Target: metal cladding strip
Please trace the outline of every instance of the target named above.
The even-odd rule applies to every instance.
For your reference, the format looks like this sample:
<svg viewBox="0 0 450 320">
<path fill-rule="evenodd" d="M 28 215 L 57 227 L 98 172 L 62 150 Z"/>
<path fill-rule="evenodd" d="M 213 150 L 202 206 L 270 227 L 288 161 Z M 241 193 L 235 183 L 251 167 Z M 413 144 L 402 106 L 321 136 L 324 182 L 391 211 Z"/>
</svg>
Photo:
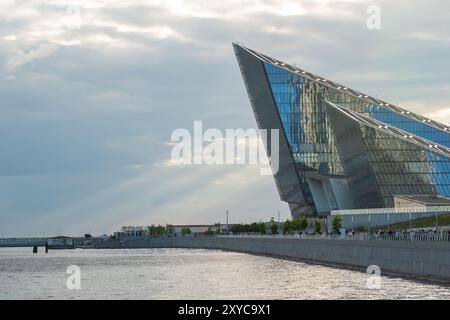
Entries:
<svg viewBox="0 0 450 320">
<path fill-rule="evenodd" d="M 450 127 L 447 126 L 439 122 L 401 108 L 374 97 L 368 95 L 349 88 L 336 82 L 323 78 L 312 73 L 291 65 L 248 48 L 234 42 L 234 44 L 242 48 L 261 60 L 277 67 L 280 67 L 292 73 L 299 74 L 308 79 L 323 84 L 323 85 L 366 101 L 367 102 L 381 106 L 393 112 L 410 118 L 416 121 L 420 121 L 425 124 L 450 134 Z"/>
<path fill-rule="evenodd" d="M 450 156 L 450 148 L 437 144 L 436 143 L 422 138 L 386 124 L 382 122 L 363 115 L 359 114 L 344 107 L 335 104 L 325 100 L 326 105 L 335 109 L 341 112 L 353 120 L 364 125 L 369 126 L 375 129 L 396 137 L 403 140 L 408 142 L 413 143 L 421 147 L 449 158 Z"/>
<path fill-rule="evenodd" d="M 239 64 L 249 98 L 259 128 L 268 130 L 275 129 L 280 129 L 279 139 L 278 162 L 279 167 L 276 173 L 274 173 L 275 180 L 281 199 L 291 204 L 302 206 L 309 206 L 304 197 L 299 174 L 289 146 L 273 95 L 269 83 L 266 78 L 265 68 L 261 60 L 240 46 L 234 45 L 235 54 Z M 270 145 L 271 139 L 266 139 L 265 144 L 266 150 L 270 150 Z"/>
</svg>

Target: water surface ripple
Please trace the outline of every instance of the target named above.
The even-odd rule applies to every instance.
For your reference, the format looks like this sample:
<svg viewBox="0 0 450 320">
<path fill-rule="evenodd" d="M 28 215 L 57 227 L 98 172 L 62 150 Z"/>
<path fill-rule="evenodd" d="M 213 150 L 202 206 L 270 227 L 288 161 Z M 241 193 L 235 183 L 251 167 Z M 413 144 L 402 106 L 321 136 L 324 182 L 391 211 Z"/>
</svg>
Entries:
<svg viewBox="0 0 450 320">
<path fill-rule="evenodd" d="M 31 248 L 0 248 L 0 299 L 450 299 L 450 287 L 435 283 L 425 283 L 414 280 L 392 277 L 381 277 L 381 289 L 367 289 L 368 275 L 363 272 L 245 254 L 212 250 L 187 249 L 85 250 L 55 250 L 45 254 L 41 251 L 33 256 Z M 69 290 L 65 284 L 69 276 L 66 272 L 69 265 L 78 265 L 81 270 L 81 290 Z"/>
</svg>

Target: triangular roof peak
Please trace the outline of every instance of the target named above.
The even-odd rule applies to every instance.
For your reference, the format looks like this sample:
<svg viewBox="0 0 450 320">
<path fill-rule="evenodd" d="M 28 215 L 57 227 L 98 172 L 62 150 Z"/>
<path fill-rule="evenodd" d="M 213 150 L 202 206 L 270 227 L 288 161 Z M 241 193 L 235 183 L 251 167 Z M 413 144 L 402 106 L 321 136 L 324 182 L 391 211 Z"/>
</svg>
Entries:
<svg viewBox="0 0 450 320">
<path fill-rule="evenodd" d="M 344 93 L 367 102 L 384 108 L 393 112 L 409 118 L 415 121 L 420 122 L 443 131 L 450 133 L 450 127 L 447 126 L 437 121 L 425 117 L 402 108 L 387 102 L 350 88 L 344 85 L 317 75 L 313 73 L 274 58 L 244 46 L 234 41 L 232 45 L 247 51 L 258 59 L 264 62 L 283 69 L 293 74 L 298 75 L 325 86 Z"/>
<path fill-rule="evenodd" d="M 446 157 L 450 157 L 450 148 L 429 140 L 422 138 L 418 136 L 392 126 L 359 113 L 355 112 L 337 104 L 330 102 L 325 100 L 324 102 L 326 107 L 335 109 L 354 121 L 366 126 L 372 127 L 374 129 L 408 142 L 419 146 L 432 152 L 437 153 Z"/>
</svg>

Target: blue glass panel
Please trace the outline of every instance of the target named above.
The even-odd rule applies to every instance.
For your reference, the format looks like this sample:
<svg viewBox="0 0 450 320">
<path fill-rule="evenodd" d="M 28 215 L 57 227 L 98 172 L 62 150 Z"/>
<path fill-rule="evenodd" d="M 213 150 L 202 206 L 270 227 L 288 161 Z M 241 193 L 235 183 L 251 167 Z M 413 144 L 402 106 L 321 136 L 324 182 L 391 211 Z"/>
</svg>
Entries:
<svg viewBox="0 0 450 320">
<path fill-rule="evenodd" d="M 437 191 L 439 195 L 446 196 L 450 196 L 450 159 L 444 156 L 439 155 L 434 153 L 430 151 L 427 151 L 427 158 L 429 162 L 430 171 L 430 175 L 433 182 L 436 186 Z"/>
<path fill-rule="evenodd" d="M 413 134 L 445 146 L 450 147 L 450 134 L 447 132 L 430 126 L 425 123 L 427 122 L 422 122 L 414 120 L 404 115 L 399 114 L 392 111 L 383 107 L 375 105 L 364 105 L 363 112 L 370 117 L 403 130 L 407 131 Z"/>
<path fill-rule="evenodd" d="M 325 86 L 270 64 L 264 64 L 267 76 L 292 154 L 300 170 L 316 170 L 323 173 L 344 174 L 341 160 L 337 151 L 331 126 L 323 105 L 323 101 L 327 100 L 368 116 L 372 118 L 437 143 L 450 147 L 450 133 L 430 126 L 426 123 L 395 112 L 381 106 L 375 105 L 364 100 Z M 445 196 L 450 196 L 450 159 L 422 149 L 408 142 L 378 132 L 367 127 L 362 129 L 367 154 L 370 160 L 379 191 L 384 200 L 386 206 L 393 206 L 393 196 L 404 194 L 439 194 Z M 305 184 L 302 189 L 308 194 L 308 189 Z"/>
<path fill-rule="evenodd" d="M 322 104 L 323 98 L 323 87 L 299 75 L 287 71 L 269 64 L 265 64 L 265 69 L 274 98 L 283 126 L 284 131 L 292 152 L 294 160 L 298 163 L 303 170 L 316 170 L 323 173 L 331 173 L 338 174 L 343 172 L 339 157 L 334 145 L 332 132 L 330 130 L 325 111 Z"/>
</svg>

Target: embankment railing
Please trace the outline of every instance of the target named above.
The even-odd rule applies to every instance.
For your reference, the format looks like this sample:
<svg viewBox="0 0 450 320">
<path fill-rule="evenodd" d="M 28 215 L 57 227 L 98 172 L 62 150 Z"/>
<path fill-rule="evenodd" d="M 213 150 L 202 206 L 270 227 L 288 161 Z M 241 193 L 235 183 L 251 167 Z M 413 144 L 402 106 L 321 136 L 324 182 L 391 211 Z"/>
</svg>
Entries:
<svg viewBox="0 0 450 320">
<path fill-rule="evenodd" d="M 232 237 L 255 238 L 269 238 L 314 239 L 337 240 L 361 240 L 384 241 L 409 241 L 432 242 L 450 242 L 450 234 L 429 233 L 431 234 L 413 233 L 382 234 L 358 233 L 356 234 L 348 234 L 344 236 L 333 234 L 324 234 L 320 235 L 316 234 L 286 234 L 266 235 L 248 234 L 226 235 L 220 235 L 217 237 Z"/>
</svg>

